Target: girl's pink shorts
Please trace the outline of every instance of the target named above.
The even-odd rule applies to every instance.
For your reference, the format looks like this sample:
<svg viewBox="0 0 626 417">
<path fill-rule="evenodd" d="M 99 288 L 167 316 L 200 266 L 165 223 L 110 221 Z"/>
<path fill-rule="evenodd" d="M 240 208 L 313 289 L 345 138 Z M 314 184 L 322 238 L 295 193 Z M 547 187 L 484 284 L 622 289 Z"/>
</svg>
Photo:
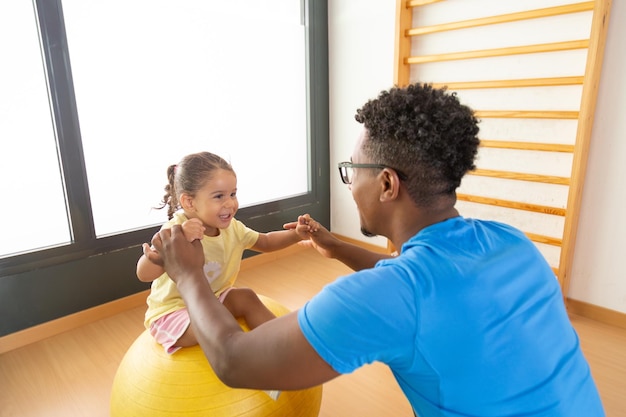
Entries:
<svg viewBox="0 0 626 417">
<path fill-rule="evenodd" d="M 158 343 L 162 345 L 168 354 L 172 354 L 181 348 L 180 347 L 174 346 L 178 340 L 186 331 L 190 324 L 190 320 L 187 308 L 183 308 L 161 317 L 154 321 L 150 327 L 150 333 Z"/>
<path fill-rule="evenodd" d="M 187 308 L 183 308 L 159 318 L 152 323 L 150 327 L 150 333 L 158 343 L 162 345 L 168 354 L 172 354 L 181 348 L 177 346 L 174 346 L 178 340 L 186 331 L 190 324 L 190 319 Z M 226 297 L 228 293 L 232 288 L 229 288 L 220 294 L 219 301 L 222 302 Z"/>
</svg>

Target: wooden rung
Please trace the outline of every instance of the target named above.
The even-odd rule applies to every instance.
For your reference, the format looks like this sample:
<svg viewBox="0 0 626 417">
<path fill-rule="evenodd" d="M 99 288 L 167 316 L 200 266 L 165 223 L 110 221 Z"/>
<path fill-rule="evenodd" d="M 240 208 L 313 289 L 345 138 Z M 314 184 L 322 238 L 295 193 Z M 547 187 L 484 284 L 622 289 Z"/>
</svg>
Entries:
<svg viewBox="0 0 626 417">
<path fill-rule="evenodd" d="M 593 0 L 585 2 L 547 8 L 531 10 L 520 12 L 474 19 L 421 27 L 408 29 L 406 33 L 407 36 L 416 36 L 445 31 L 463 29 L 488 25 L 506 23 L 523 20 L 547 17 L 593 10 L 594 4 Z"/>
<path fill-rule="evenodd" d="M 558 271 L 559 271 L 557 267 L 551 267 L 553 272 L 556 275 L 554 276 L 558 276 Z"/>
<path fill-rule="evenodd" d="M 526 232 L 524 232 L 527 237 L 532 241 L 551 245 L 556 246 L 562 246 L 562 239 L 552 237 L 548 236 L 542 235 Z"/>
<path fill-rule="evenodd" d="M 586 49 L 589 45 L 589 39 L 579 40 L 561 42 L 510 47 L 480 50 L 457 52 L 441 54 L 418 56 L 413 56 L 406 58 L 405 63 L 410 65 L 454 60 L 472 59 L 535 53 L 554 52 L 578 49 Z"/>
<path fill-rule="evenodd" d="M 480 140 L 480 146 L 486 148 L 513 149 L 517 150 L 534 151 L 560 152 L 567 153 L 573 153 L 574 149 L 574 145 L 530 142 L 500 141 L 494 140 Z"/>
<path fill-rule="evenodd" d="M 546 78 L 524 79 L 500 80 L 465 82 L 437 83 L 432 83 L 433 87 L 438 88 L 447 87 L 448 90 L 475 89 L 504 88 L 535 87 L 545 87 L 569 85 L 583 85 L 584 76 L 572 76 L 570 77 L 560 77 Z"/>
<path fill-rule="evenodd" d="M 515 110 L 479 110 L 475 112 L 475 116 L 481 118 L 516 118 L 539 119 L 578 119 L 579 113 L 578 111 L 537 111 Z"/>
<path fill-rule="evenodd" d="M 457 194 L 457 199 L 463 201 L 501 207 L 514 209 L 559 216 L 565 216 L 566 210 L 562 208 L 552 207 L 528 203 L 506 200 L 466 194 Z"/>
<path fill-rule="evenodd" d="M 408 8 L 422 6 L 434 3 L 436 3 L 443 0 L 408 0 L 406 4 L 407 9 Z"/>
<path fill-rule="evenodd" d="M 535 174 L 520 173 L 496 170 L 476 169 L 468 172 L 468 175 L 472 175 L 489 177 L 505 179 L 526 181 L 570 186 L 570 178 Z"/>
</svg>

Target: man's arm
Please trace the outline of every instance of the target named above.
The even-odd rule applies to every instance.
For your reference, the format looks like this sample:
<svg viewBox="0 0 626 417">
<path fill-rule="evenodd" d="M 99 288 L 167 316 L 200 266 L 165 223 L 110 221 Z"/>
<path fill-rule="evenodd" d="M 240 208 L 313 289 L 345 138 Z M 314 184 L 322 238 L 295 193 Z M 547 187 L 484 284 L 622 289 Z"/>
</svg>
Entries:
<svg viewBox="0 0 626 417">
<path fill-rule="evenodd" d="M 392 256 L 382 253 L 374 252 L 357 245 L 341 240 L 331 235 L 334 240 L 332 244 L 325 243 L 324 250 L 331 253 L 331 257 L 340 261 L 353 270 L 358 271 L 365 269 L 373 268 L 379 260 L 390 258 Z M 318 248 L 320 247 L 319 240 L 312 236 L 311 240 Z"/>
<path fill-rule="evenodd" d="M 290 390 L 316 386 L 340 375 L 321 358 L 308 342 L 302 333 L 297 320 L 297 311 L 265 323 L 249 332 L 244 332 L 228 310 L 214 297 L 205 296 L 212 291 L 202 271 L 203 257 L 200 241 L 188 242 L 185 238 L 179 225 L 163 230 L 156 234 L 152 241 L 158 255 L 152 255 L 152 261 L 163 264 L 169 276 L 175 281 L 188 309 L 194 332 L 200 345 L 218 377 L 229 386 L 241 388 Z"/>
<path fill-rule="evenodd" d="M 138 279 L 143 282 L 151 282 L 158 278 L 165 273 L 163 265 L 154 263 L 150 261 L 151 257 L 148 253 L 155 250 L 146 243 L 142 244 L 143 254 L 138 261 L 136 271 Z M 182 225 L 182 229 L 188 241 L 192 241 L 196 239 L 202 240 L 205 228 L 201 220 L 196 218 L 193 218 L 185 221 Z M 157 252 L 151 256 L 158 256 Z"/>
</svg>

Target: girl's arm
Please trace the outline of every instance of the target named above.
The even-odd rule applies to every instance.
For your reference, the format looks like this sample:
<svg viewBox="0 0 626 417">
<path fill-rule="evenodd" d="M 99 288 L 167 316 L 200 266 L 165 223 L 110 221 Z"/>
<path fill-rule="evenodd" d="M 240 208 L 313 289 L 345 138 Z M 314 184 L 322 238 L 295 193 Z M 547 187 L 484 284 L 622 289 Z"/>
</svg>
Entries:
<svg viewBox="0 0 626 417">
<path fill-rule="evenodd" d="M 283 230 L 279 231 L 274 231 L 266 233 L 260 233 L 257 241 L 251 249 L 260 252 L 269 252 L 282 249 L 292 245 L 300 241 L 301 237 L 297 234 L 295 230 Z"/>
<path fill-rule="evenodd" d="M 149 260 L 147 254 L 154 251 L 152 247 L 146 243 L 142 244 L 143 251 L 143 255 L 139 259 L 137 263 L 136 273 L 139 280 L 143 282 L 151 282 L 160 276 L 165 272 L 164 268 L 161 266 L 156 264 Z"/>
</svg>

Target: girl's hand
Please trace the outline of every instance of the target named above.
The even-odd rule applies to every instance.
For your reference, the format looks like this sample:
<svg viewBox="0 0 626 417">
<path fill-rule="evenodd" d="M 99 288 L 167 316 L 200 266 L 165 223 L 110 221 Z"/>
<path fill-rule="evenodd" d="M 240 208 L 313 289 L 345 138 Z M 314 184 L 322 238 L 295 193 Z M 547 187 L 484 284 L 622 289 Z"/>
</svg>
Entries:
<svg viewBox="0 0 626 417">
<path fill-rule="evenodd" d="M 186 239 L 190 242 L 192 242 L 195 240 L 201 240 L 204 235 L 205 227 L 200 219 L 193 218 L 186 221 L 182 224 L 182 228 Z"/>
<path fill-rule="evenodd" d="M 286 229 L 295 231 L 302 240 L 298 243 L 299 245 L 316 249 L 319 253 L 328 258 L 333 258 L 331 249 L 339 241 L 328 230 L 308 214 L 298 216 L 297 222 L 286 223 L 283 227 Z"/>
<path fill-rule="evenodd" d="M 142 246 L 143 253 L 148 260 L 156 264 L 159 264 L 159 261 L 155 262 L 152 260 L 159 260 L 160 258 L 159 254 L 158 253 L 155 248 L 147 243 L 143 243 Z"/>
<path fill-rule="evenodd" d="M 320 224 L 316 221 L 311 218 L 309 214 L 298 216 L 298 220 L 294 222 L 287 223 L 283 225 L 283 228 L 287 230 L 294 230 L 302 240 L 306 240 L 310 239 L 310 234 L 317 232 L 320 228 Z"/>
</svg>

